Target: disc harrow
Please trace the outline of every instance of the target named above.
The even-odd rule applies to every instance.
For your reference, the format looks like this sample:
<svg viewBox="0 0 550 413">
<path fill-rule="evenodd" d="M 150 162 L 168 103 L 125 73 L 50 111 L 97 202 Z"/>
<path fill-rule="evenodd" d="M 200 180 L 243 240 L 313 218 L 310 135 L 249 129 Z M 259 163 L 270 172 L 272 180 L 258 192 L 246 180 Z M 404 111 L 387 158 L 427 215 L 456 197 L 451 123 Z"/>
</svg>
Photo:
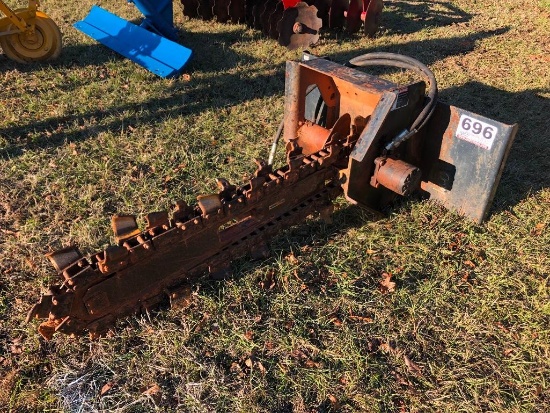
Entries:
<svg viewBox="0 0 550 413">
<path fill-rule="evenodd" d="M 383 6 L 383 0 L 308 0 L 304 1 L 292 0 L 181 0 L 183 7 L 184 16 L 206 20 L 216 19 L 220 23 L 243 23 L 257 30 L 261 30 L 264 35 L 277 40 L 282 45 L 290 49 L 304 48 L 314 44 L 318 41 L 321 27 L 337 30 L 345 29 L 349 33 L 356 33 L 362 30 L 366 36 L 372 37 L 378 29 Z"/>
</svg>

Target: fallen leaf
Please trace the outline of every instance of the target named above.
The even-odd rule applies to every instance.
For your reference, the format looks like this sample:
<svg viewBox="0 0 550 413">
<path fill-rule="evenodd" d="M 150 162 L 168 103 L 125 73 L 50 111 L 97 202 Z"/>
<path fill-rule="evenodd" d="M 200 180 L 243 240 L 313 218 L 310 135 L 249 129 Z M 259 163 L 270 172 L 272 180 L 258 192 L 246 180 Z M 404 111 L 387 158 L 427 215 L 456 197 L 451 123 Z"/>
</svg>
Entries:
<svg viewBox="0 0 550 413">
<path fill-rule="evenodd" d="M 252 341 L 253 337 L 253 331 L 249 330 L 245 332 L 243 336 L 245 336 L 243 337 L 249 341 Z"/>
<path fill-rule="evenodd" d="M 276 283 L 275 271 L 270 269 L 263 280 L 261 280 L 259 284 L 262 289 L 266 290 L 270 290 L 274 288 Z"/>
<path fill-rule="evenodd" d="M 102 386 L 100 393 L 100 397 L 104 395 L 108 392 L 115 386 L 115 382 L 114 381 L 110 381 L 108 382 Z"/>
<path fill-rule="evenodd" d="M 340 407 L 340 403 L 339 403 L 337 398 L 333 395 L 329 394 L 327 397 L 327 398 L 330 403 L 332 408 L 336 410 L 338 410 Z"/>
<path fill-rule="evenodd" d="M 464 260 L 464 265 L 468 266 L 473 269 L 477 266 L 472 262 L 473 261 L 467 260 L 465 262 Z"/>
<path fill-rule="evenodd" d="M 191 286 L 185 286 L 169 294 L 171 308 L 186 309 L 191 305 L 192 301 L 192 290 Z"/>
<path fill-rule="evenodd" d="M 299 262 L 298 260 L 292 252 L 285 257 L 285 258 L 289 263 L 293 264 L 297 264 Z"/>
<path fill-rule="evenodd" d="M 320 367 L 320 363 L 316 362 L 310 359 L 307 359 L 304 364 L 305 364 L 306 367 L 311 368 L 316 368 Z"/>
<path fill-rule="evenodd" d="M 373 321 L 374 320 L 370 317 L 353 315 L 350 314 L 348 317 L 350 319 L 356 321 L 367 323 L 372 323 Z"/>
<path fill-rule="evenodd" d="M 396 283 L 392 281 L 391 282 L 392 276 L 393 277 L 391 273 L 387 273 L 385 272 L 383 273 L 382 274 L 382 279 L 379 283 L 379 289 L 383 294 L 390 293 L 395 291 Z"/>
<path fill-rule="evenodd" d="M 161 388 L 156 384 L 155 384 L 143 391 L 142 392 L 143 395 L 149 396 L 153 396 L 161 392 Z"/>
<path fill-rule="evenodd" d="M 538 236 L 542 235 L 542 233 L 546 225 L 545 223 L 538 223 L 532 231 L 532 234 Z"/>
<path fill-rule="evenodd" d="M 262 374 L 265 374 L 266 372 L 266 370 L 262 363 L 258 361 L 256 364 L 256 365 Z"/>
<path fill-rule="evenodd" d="M 253 361 L 249 358 L 248 357 L 245 361 L 245 365 L 250 368 L 252 368 L 253 364 Z"/>
<path fill-rule="evenodd" d="M 403 357 L 405 364 L 410 372 L 414 373 L 415 374 L 422 375 L 422 371 L 419 366 L 414 363 L 407 355 L 403 355 Z"/>
</svg>

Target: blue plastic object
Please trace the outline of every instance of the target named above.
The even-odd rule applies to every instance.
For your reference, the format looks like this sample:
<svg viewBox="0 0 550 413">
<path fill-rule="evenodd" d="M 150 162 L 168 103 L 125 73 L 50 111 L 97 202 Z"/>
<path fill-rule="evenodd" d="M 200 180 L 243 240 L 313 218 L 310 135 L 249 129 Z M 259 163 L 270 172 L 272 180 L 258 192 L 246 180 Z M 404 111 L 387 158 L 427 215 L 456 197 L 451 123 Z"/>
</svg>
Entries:
<svg viewBox="0 0 550 413">
<path fill-rule="evenodd" d="M 150 0 L 130 0 L 128 1 L 135 4 L 135 5 L 145 17 L 141 24 L 141 26 L 174 41 L 178 39 L 177 31 L 173 25 L 173 4 L 172 0 L 158 0 L 154 1 Z"/>
<path fill-rule="evenodd" d="M 174 77 L 180 74 L 192 55 L 191 50 L 159 35 L 127 21 L 98 6 L 93 6 L 89 14 L 81 21 L 75 23 L 74 27 L 101 43 L 154 73 L 162 77 Z"/>
</svg>

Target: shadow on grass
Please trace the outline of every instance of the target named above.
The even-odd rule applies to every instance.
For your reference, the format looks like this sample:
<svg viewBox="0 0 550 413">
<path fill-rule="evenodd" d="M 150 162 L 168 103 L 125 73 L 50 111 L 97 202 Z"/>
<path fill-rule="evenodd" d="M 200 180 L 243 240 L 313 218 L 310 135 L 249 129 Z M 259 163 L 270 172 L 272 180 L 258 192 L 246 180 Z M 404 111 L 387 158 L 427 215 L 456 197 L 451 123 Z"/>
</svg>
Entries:
<svg viewBox="0 0 550 413">
<path fill-rule="evenodd" d="M 467 13 L 455 5 L 448 1 L 439 1 L 425 0 L 423 1 L 398 1 L 386 2 L 382 17 L 382 29 L 387 31 L 390 34 L 407 34 L 414 33 L 426 28 L 433 27 L 440 27 L 467 22 L 472 18 L 471 14 Z"/>
<path fill-rule="evenodd" d="M 105 110 L 96 110 L 82 114 L 78 113 L 59 117 L 52 117 L 37 121 L 0 129 L 0 135 L 7 141 L 7 145 L 0 149 L 0 157 L 12 158 L 21 155 L 24 151 L 58 146 L 67 141 L 75 142 L 84 140 L 101 132 L 122 130 L 125 125 L 154 124 L 166 118 L 197 114 L 209 109 L 217 109 L 264 97 L 282 95 L 284 90 L 284 64 L 279 65 L 267 74 L 252 74 L 244 70 L 228 72 L 236 67 L 255 62 L 255 58 L 231 50 L 231 44 L 243 40 L 241 31 L 234 31 L 213 40 L 210 33 L 194 33 L 189 36 L 189 43 L 195 54 L 194 63 L 189 67 L 190 71 L 201 70 L 205 76 L 170 90 L 164 96 L 137 103 L 116 104 Z M 416 41 L 396 46 L 388 46 L 382 50 L 414 56 L 429 65 L 449 56 L 466 53 L 473 49 L 476 41 L 503 33 L 506 29 L 476 33 L 471 35 L 424 41 Z M 373 51 L 371 48 L 364 48 L 353 53 L 341 53 L 330 56 L 334 61 L 343 63 L 355 56 Z M 97 54 L 107 53 L 111 58 L 115 58 L 110 50 L 98 45 L 93 47 Z M 97 63 L 91 55 L 82 60 L 79 64 L 93 65 Z M 69 50 L 60 64 L 67 59 L 76 64 L 76 60 L 72 60 L 73 51 Z M 216 53 L 212 53 L 213 44 L 217 41 L 223 43 Z M 88 130 L 83 126 L 93 120 L 95 124 L 92 130 Z M 72 91 L 67 87 L 70 92 L 78 93 L 79 80 Z M 77 55 L 82 46 L 75 46 Z"/>
</svg>

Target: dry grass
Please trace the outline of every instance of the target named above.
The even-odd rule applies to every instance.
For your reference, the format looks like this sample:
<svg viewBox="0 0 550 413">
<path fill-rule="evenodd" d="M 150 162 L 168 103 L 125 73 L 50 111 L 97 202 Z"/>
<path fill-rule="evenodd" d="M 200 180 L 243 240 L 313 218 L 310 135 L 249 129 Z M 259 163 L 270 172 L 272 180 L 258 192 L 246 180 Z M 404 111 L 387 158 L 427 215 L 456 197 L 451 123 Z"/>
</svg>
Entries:
<svg viewBox="0 0 550 413">
<path fill-rule="evenodd" d="M 43 8 L 56 20 L 65 35 L 62 57 L 52 64 L 20 66 L 0 56 L 0 281 L 0 411 L 88 411 L 457 412 L 550 412 L 550 305 L 548 285 L 550 264 L 550 136 L 548 129 L 550 86 L 550 6 L 547 1 L 507 0 L 387 1 L 382 32 L 375 40 L 329 32 L 312 51 L 341 62 L 371 50 L 394 51 L 414 56 L 434 69 L 445 101 L 508 123 L 519 122 L 520 128 L 487 224 L 475 225 L 428 202 L 402 205 L 377 222 L 341 201 L 332 226 L 312 220 L 281 235 L 271 243 L 272 257 L 260 263 L 235 262 L 235 278 L 224 283 L 205 281 L 195 287 L 191 308 L 165 311 L 119 322 L 112 335 L 95 341 L 60 338 L 44 343 L 33 326 L 24 324 L 25 313 L 54 274 L 41 254 L 73 242 L 89 253 L 110 242 L 109 219 L 114 212 L 142 214 L 165 207 L 182 196 L 191 202 L 196 194 L 213 189 L 217 175 L 236 181 L 252 169 L 251 158 L 267 155 L 269 142 L 283 111 L 284 61 L 299 57 L 244 26 L 185 21 L 176 5 L 176 22 L 182 29 L 182 43 L 195 50 L 189 80 L 162 80 L 88 39 L 70 26 L 88 12 L 93 0 L 44 2 Z M 138 15 L 133 8 L 112 0 L 100 4 L 128 19 Z M 378 286 L 383 272 L 394 274 L 396 290 L 383 295 Z M 260 283 L 269 274 L 275 274 L 275 288 L 263 290 Z"/>
</svg>

